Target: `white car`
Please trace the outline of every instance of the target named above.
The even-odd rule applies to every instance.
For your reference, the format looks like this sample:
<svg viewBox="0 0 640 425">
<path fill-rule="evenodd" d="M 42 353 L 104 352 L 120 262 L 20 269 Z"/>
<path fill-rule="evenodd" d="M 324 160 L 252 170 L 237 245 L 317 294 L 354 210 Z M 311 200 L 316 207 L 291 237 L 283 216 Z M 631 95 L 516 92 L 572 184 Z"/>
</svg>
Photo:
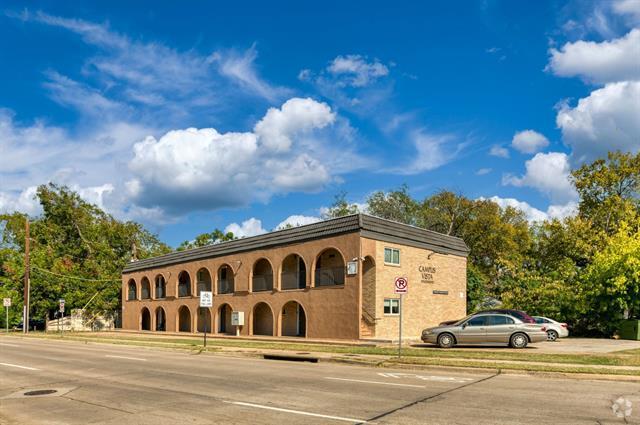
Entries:
<svg viewBox="0 0 640 425">
<path fill-rule="evenodd" d="M 565 323 L 558 322 L 552 319 L 540 316 L 533 316 L 533 317 L 537 324 L 541 324 L 546 327 L 547 337 L 547 341 L 555 341 L 559 338 L 569 337 L 568 325 Z"/>
</svg>

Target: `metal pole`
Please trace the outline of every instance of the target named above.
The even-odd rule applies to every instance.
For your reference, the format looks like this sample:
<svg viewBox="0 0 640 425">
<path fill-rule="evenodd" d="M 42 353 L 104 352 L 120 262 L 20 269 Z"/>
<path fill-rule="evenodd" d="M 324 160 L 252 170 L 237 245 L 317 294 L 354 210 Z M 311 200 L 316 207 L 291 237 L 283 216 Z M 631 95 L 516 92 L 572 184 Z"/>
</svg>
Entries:
<svg viewBox="0 0 640 425">
<path fill-rule="evenodd" d="M 23 332 L 26 334 L 29 330 L 29 305 L 30 279 L 29 275 L 30 269 L 30 226 L 28 215 L 25 222 L 25 263 L 24 282 L 23 297 L 24 301 L 23 314 Z"/>
<path fill-rule="evenodd" d="M 403 309 L 402 302 L 403 298 L 403 294 L 400 294 L 399 305 L 399 332 L 398 353 L 398 358 L 402 357 L 401 356 L 402 342 L 402 325 Z"/>
<path fill-rule="evenodd" d="M 5 307 L 6 313 L 6 331 L 7 335 L 9 331 L 8 323 L 8 319 L 9 315 L 8 316 L 9 311 L 9 307 L 7 307 L 9 306 Z"/>
<path fill-rule="evenodd" d="M 64 332 L 64 311 L 62 311 L 62 323 L 61 336 L 63 336 Z"/>
</svg>

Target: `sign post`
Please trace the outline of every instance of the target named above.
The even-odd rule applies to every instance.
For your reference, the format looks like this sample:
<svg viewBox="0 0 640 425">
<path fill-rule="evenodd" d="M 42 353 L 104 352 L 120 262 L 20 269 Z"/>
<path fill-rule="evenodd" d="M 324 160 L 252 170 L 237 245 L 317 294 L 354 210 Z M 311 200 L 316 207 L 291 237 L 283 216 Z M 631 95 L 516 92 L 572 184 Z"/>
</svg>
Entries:
<svg viewBox="0 0 640 425">
<path fill-rule="evenodd" d="M 64 331 L 64 318 L 65 304 L 65 300 L 63 299 L 59 299 L 59 313 L 61 314 L 62 318 L 62 327 L 61 332 L 63 335 Z M 59 323 L 60 319 L 60 317 L 58 320 Z"/>
<path fill-rule="evenodd" d="M 4 298 L 3 300 L 3 304 L 5 308 L 6 312 L 6 332 L 8 335 L 9 329 L 8 325 L 9 323 L 9 317 L 8 312 L 9 314 L 9 308 L 11 305 L 11 298 Z"/>
<path fill-rule="evenodd" d="M 398 307 L 399 311 L 399 330 L 398 353 L 398 358 L 402 357 L 401 356 L 402 342 L 402 328 L 403 306 L 403 298 L 404 294 L 408 293 L 408 279 L 405 277 L 396 277 L 394 283 L 394 292 L 399 295 L 399 303 Z"/>
<path fill-rule="evenodd" d="M 205 319 L 204 322 L 204 336 L 203 343 L 205 349 L 206 347 L 206 341 L 208 326 L 208 320 L 206 320 L 206 309 L 212 307 L 213 295 L 211 291 L 200 291 L 200 308 L 204 310 L 201 311 Z"/>
</svg>

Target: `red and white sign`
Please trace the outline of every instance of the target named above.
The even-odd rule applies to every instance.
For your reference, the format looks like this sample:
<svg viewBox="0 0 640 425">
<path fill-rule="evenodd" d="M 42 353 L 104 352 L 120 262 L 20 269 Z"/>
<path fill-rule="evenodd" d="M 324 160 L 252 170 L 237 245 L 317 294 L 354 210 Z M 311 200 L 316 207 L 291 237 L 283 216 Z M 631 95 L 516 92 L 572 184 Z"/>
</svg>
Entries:
<svg viewBox="0 0 640 425">
<path fill-rule="evenodd" d="M 11 298 L 3 298 L 3 306 L 6 307 L 10 307 L 11 305 L 11 300 L 12 302 Z"/>
<path fill-rule="evenodd" d="M 395 280 L 394 285 L 395 293 L 398 294 L 404 294 L 408 293 L 408 279 L 405 277 L 396 277 Z"/>
</svg>

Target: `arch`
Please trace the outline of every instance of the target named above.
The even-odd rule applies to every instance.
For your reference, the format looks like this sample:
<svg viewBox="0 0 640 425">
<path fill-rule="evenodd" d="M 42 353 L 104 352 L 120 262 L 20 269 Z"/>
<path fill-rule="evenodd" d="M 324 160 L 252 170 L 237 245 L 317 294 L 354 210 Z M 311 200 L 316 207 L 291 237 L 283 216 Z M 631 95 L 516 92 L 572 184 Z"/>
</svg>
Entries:
<svg viewBox="0 0 640 425">
<path fill-rule="evenodd" d="M 273 291 L 273 268 L 269 260 L 265 258 L 261 258 L 255 262 L 252 271 L 252 292 L 269 291 Z"/>
<path fill-rule="evenodd" d="M 217 329 L 217 333 L 224 334 L 233 334 L 233 328 L 231 324 L 231 314 L 233 310 L 231 306 L 227 303 L 223 303 L 218 309 L 218 315 L 217 313 L 218 320 Z"/>
<path fill-rule="evenodd" d="M 166 314 L 163 308 L 162 307 L 158 307 L 155 312 L 156 323 L 155 330 L 158 331 L 166 331 Z"/>
<path fill-rule="evenodd" d="M 211 320 L 211 312 L 209 308 L 198 308 L 197 327 L 197 332 L 205 332 L 209 333 L 212 331 Z"/>
<path fill-rule="evenodd" d="M 191 280 L 190 276 L 188 272 L 183 270 L 180 273 L 178 277 L 178 297 L 187 297 L 191 296 Z"/>
<path fill-rule="evenodd" d="M 151 316 L 149 311 L 147 307 L 143 307 L 141 311 L 140 324 L 140 329 L 144 331 L 150 331 L 151 329 Z"/>
<path fill-rule="evenodd" d="M 158 274 L 155 278 L 154 293 L 154 298 L 157 299 L 164 299 L 166 296 L 166 281 L 163 275 L 162 274 Z"/>
<path fill-rule="evenodd" d="M 179 308 L 178 313 L 178 324 L 177 328 L 179 332 L 191 332 L 191 313 L 188 307 L 183 305 Z"/>
<path fill-rule="evenodd" d="M 345 263 L 343 255 L 335 248 L 328 248 L 324 250 L 316 257 L 314 273 L 316 287 L 323 286 L 327 286 L 344 285 L 345 281 Z"/>
<path fill-rule="evenodd" d="M 366 256 L 362 264 L 362 317 L 364 326 L 369 328 L 370 332 L 376 324 L 376 275 L 375 260 L 370 256 Z"/>
<path fill-rule="evenodd" d="M 298 289 L 304 289 L 306 286 L 306 265 L 302 256 L 296 253 L 293 253 L 284 258 L 282 262 L 280 275 L 281 279 L 281 290 Z"/>
<path fill-rule="evenodd" d="M 148 278 L 146 276 L 142 278 L 141 283 L 141 299 L 150 299 L 151 297 L 151 286 Z"/>
<path fill-rule="evenodd" d="M 227 264 L 222 264 L 219 268 L 217 274 L 217 294 L 229 294 L 234 293 L 234 273 L 232 267 Z"/>
<path fill-rule="evenodd" d="M 196 295 L 199 296 L 201 291 L 212 291 L 212 281 L 210 272 L 207 268 L 203 267 L 198 270 L 196 274 L 197 290 Z"/>
<path fill-rule="evenodd" d="M 266 335 L 273 336 L 273 315 L 271 307 L 265 302 L 260 302 L 253 307 L 252 314 L 252 335 Z"/>
<path fill-rule="evenodd" d="M 129 301 L 136 300 L 137 298 L 137 287 L 136 283 L 134 279 L 130 279 L 127 286 L 128 289 L 127 294 L 127 300 Z"/>
<path fill-rule="evenodd" d="M 281 335 L 284 336 L 306 337 L 306 314 L 304 309 L 301 304 L 295 301 L 288 301 L 283 307 L 281 313 Z"/>
</svg>

